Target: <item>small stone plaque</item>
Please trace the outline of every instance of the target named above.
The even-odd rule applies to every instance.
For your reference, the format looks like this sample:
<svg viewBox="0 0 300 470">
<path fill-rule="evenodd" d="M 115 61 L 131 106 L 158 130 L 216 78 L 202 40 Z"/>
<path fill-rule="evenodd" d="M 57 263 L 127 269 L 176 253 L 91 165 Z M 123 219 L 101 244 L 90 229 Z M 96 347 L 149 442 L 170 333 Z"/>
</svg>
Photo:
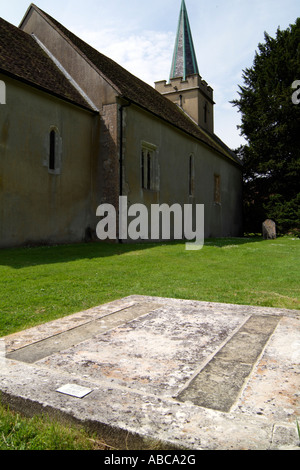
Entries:
<svg viewBox="0 0 300 470">
<path fill-rule="evenodd" d="M 93 390 L 78 385 L 72 384 L 67 384 L 58 389 L 57 392 L 63 394 L 71 396 L 78 398 L 83 398 L 92 392 Z"/>
</svg>

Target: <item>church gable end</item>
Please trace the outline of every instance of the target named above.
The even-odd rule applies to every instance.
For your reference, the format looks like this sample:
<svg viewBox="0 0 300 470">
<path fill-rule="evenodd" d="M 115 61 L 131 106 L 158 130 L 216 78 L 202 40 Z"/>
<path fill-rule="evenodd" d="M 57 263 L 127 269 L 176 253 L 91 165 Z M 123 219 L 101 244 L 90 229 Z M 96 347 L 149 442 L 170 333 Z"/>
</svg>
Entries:
<svg viewBox="0 0 300 470">
<path fill-rule="evenodd" d="M 0 17 L 0 71 L 8 75 L 61 98 L 90 110 L 89 104 L 63 75 L 48 56 L 42 50 L 32 37 L 4 20 Z"/>
</svg>

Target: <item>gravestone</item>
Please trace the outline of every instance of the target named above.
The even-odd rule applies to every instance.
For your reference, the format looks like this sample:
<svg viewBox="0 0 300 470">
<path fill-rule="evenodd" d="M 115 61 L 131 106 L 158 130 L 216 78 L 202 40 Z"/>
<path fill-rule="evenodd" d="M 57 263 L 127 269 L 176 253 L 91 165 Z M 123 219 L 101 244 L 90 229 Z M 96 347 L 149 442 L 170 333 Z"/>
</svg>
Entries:
<svg viewBox="0 0 300 470">
<path fill-rule="evenodd" d="M 267 240 L 269 239 L 272 240 L 276 239 L 276 226 L 275 222 L 269 219 L 267 219 L 263 224 L 262 228 L 263 236 L 264 239 Z"/>
</svg>

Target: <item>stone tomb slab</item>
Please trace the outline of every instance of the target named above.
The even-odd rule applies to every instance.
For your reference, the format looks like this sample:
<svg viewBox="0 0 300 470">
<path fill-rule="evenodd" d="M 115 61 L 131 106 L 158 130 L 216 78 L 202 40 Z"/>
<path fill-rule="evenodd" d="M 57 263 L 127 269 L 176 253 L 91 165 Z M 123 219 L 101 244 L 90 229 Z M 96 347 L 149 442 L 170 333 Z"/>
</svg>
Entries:
<svg viewBox="0 0 300 470">
<path fill-rule="evenodd" d="M 136 296 L 126 298 L 23 332 L 2 339 L 6 357 L 1 356 L 0 387 L 2 399 L 20 411 L 43 410 L 52 411 L 99 429 L 102 434 L 126 435 L 126 447 L 130 443 L 131 448 L 142 448 L 148 440 L 164 443 L 165 448 L 182 447 L 189 449 L 264 449 L 297 444 L 296 418 L 300 416 L 299 391 L 300 312 L 296 311 Z M 123 448 L 124 443 L 115 443 Z"/>
<path fill-rule="evenodd" d="M 66 372 L 71 370 L 79 376 L 111 385 L 125 387 L 131 390 L 154 394 L 161 397 L 174 397 L 199 368 L 242 326 L 245 318 L 238 315 L 216 316 L 214 312 L 208 313 L 204 316 L 197 314 L 197 309 L 191 307 L 175 306 L 170 310 L 160 306 L 145 315 L 103 333 L 98 334 L 89 339 L 74 346 L 37 361 L 39 365 Z"/>
<path fill-rule="evenodd" d="M 237 399 L 245 381 L 250 374 L 258 358 L 263 351 L 265 346 L 281 319 L 281 317 L 273 316 L 252 316 L 213 358 L 178 397 L 180 399 L 184 401 L 190 400 L 197 405 L 228 412 Z"/>
<path fill-rule="evenodd" d="M 59 333 L 46 338 L 43 338 L 7 354 L 7 359 L 13 359 L 28 363 L 35 363 L 44 358 L 60 352 L 67 348 L 75 345 L 104 332 L 127 322 L 146 313 L 159 306 L 159 304 L 145 302 L 147 303 L 138 303 L 129 307 L 126 307 L 95 319 L 89 321 L 79 326 L 73 327 Z"/>
</svg>

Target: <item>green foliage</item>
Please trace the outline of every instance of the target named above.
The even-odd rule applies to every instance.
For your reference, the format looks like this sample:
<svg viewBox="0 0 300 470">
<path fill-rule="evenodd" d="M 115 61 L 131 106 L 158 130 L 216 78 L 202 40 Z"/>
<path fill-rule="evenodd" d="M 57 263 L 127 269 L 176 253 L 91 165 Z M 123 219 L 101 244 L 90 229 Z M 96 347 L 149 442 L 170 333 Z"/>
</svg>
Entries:
<svg viewBox="0 0 300 470">
<path fill-rule="evenodd" d="M 237 151 L 244 164 L 244 198 L 246 231 L 261 231 L 261 224 L 265 218 L 272 218 L 276 222 L 281 233 L 285 233 L 291 230 L 300 230 L 299 204 L 300 148 L 300 105 L 293 104 L 292 99 L 293 90 L 292 86 L 293 82 L 300 79 L 300 17 L 295 24 L 290 26 L 286 31 L 277 30 L 276 38 L 272 38 L 265 32 L 265 44 L 259 44 L 252 67 L 245 70 L 243 76 L 245 86 L 240 86 L 239 98 L 232 103 L 239 108 L 242 115 L 241 133 L 247 140 L 248 144 Z"/>
</svg>

